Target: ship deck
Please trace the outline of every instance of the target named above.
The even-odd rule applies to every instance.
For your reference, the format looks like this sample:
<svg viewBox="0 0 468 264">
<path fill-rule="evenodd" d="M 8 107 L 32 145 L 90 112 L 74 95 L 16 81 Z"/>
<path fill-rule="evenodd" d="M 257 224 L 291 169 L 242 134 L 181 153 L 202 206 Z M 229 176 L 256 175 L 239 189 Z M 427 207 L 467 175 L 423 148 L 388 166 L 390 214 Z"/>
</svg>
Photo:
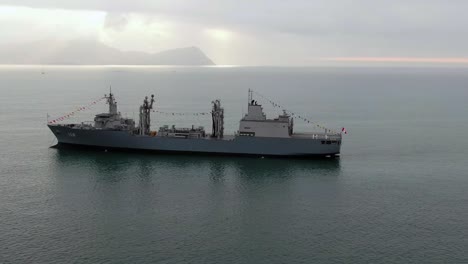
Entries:
<svg viewBox="0 0 468 264">
<path fill-rule="evenodd" d="M 316 133 L 295 133 L 289 138 L 304 139 L 313 139 L 334 140 L 341 140 L 341 138 L 342 138 L 340 134 L 336 134 Z M 234 140 L 237 136 L 235 135 L 224 135 L 223 138 L 214 138 L 210 136 L 207 136 L 202 139 L 211 140 L 227 140 L 225 141 Z"/>
<path fill-rule="evenodd" d="M 295 133 L 289 138 L 304 139 L 314 139 L 335 140 L 341 140 L 342 137 L 341 134 L 331 134 L 320 132 L 316 132 L 314 133 Z M 93 130 L 106 130 L 104 129 L 97 129 L 89 125 L 77 124 L 49 124 L 49 126 L 54 126 L 61 127 L 59 126 L 68 127 L 72 129 Z M 211 140 L 224 140 L 228 141 L 233 140 L 238 136 L 234 135 L 224 135 L 223 138 L 214 138 L 208 135 L 202 139 Z M 159 137 L 165 137 L 163 136 L 156 136 Z"/>
</svg>

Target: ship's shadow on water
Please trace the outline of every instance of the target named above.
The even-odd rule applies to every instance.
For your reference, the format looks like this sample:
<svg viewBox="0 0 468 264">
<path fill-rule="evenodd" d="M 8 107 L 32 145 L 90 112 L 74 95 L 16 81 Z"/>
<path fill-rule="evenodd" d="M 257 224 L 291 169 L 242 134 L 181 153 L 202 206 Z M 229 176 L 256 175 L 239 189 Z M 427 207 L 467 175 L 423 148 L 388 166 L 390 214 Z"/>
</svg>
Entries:
<svg viewBox="0 0 468 264">
<path fill-rule="evenodd" d="M 171 174 L 175 177 L 208 177 L 213 181 L 221 181 L 228 176 L 237 175 L 241 180 L 282 179 L 286 179 L 297 176 L 340 176 L 340 158 L 316 159 L 297 159 L 246 157 L 239 157 L 192 155 L 176 155 L 154 154 L 96 150 L 57 147 L 52 150 L 56 170 L 65 171 L 73 167 L 78 167 L 98 176 L 103 181 L 119 181 L 131 177 L 147 180 L 160 174 L 166 175 Z"/>
</svg>

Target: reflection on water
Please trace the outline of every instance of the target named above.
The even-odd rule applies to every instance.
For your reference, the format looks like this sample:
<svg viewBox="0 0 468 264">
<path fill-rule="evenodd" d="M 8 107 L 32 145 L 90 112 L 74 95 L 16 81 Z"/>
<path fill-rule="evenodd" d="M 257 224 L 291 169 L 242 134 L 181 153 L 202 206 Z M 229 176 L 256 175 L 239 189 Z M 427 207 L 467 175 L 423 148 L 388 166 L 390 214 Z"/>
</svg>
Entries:
<svg viewBox="0 0 468 264">
<path fill-rule="evenodd" d="M 283 178 L 291 176 L 296 173 L 309 172 L 313 171 L 316 172 L 330 172 L 336 175 L 340 167 L 340 161 L 337 157 L 336 159 L 320 159 L 314 160 L 292 159 L 245 159 L 236 161 L 236 168 L 238 169 L 240 177 L 247 179 L 255 179 L 267 177 Z"/>
<path fill-rule="evenodd" d="M 245 181 L 277 178 L 285 180 L 296 175 L 321 175 L 338 176 L 340 172 L 340 158 L 312 160 L 241 157 L 230 157 L 183 155 L 163 155 L 119 152 L 110 152 L 64 148 L 57 148 L 53 158 L 56 162 L 55 169 L 59 172 L 73 169 L 74 167 L 88 171 L 97 176 L 97 181 L 117 182 L 130 177 L 149 180 L 154 176 L 160 175 L 178 177 L 191 177 L 203 175 L 215 182 L 221 181 L 226 177 L 234 175 Z"/>
</svg>

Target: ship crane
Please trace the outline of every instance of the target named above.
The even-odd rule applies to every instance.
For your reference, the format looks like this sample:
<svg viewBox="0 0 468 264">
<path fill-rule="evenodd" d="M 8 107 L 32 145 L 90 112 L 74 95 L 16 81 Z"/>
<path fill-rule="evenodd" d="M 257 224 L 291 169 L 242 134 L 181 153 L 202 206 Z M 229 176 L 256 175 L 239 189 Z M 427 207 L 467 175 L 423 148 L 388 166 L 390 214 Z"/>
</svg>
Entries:
<svg viewBox="0 0 468 264">
<path fill-rule="evenodd" d="M 224 110 L 221 106 L 220 100 L 216 100 L 212 102 L 212 133 L 211 137 L 221 139 L 219 138 L 223 138 L 224 130 Z"/>
<path fill-rule="evenodd" d="M 154 95 L 151 95 L 151 99 L 149 100 L 147 95 L 145 98 L 142 105 L 140 106 L 139 123 L 139 135 L 149 135 L 150 133 L 151 118 L 150 115 L 151 111 L 153 108 L 153 103 L 155 102 L 154 97 Z"/>
</svg>

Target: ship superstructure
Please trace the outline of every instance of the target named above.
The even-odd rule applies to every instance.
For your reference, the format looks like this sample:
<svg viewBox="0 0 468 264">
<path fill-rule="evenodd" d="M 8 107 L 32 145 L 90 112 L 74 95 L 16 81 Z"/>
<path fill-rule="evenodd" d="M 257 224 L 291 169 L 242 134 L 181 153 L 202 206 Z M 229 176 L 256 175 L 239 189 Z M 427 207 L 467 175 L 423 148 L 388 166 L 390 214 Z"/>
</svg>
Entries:
<svg viewBox="0 0 468 264">
<path fill-rule="evenodd" d="M 293 120 L 284 110 L 283 114 L 274 119 L 268 119 L 263 111 L 262 105 L 258 104 L 256 100 L 253 99 L 253 91 L 249 90 L 248 110 L 244 117 L 240 120 L 238 134 L 240 136 L 263 137 L 286 138 L 290 138 L 293 134 Z"/>
<path fill-rule="evenodd" d="M 340 152 L 342 138 L 340 133 L 323 132 L 319 133 L 294 133 L 294 118 L 285 111 L 276 118 L 268 119 L 261 106 L 253 97 L 253 91 L 249 90 L 247 114 L 240 119 L 238 131 L 231 135 L 224 135 L 224 110 L 219 99 L 212 101 L 211 117 L 212 121 L 211 133 L 207 133 L 203 126 L 194 126 L 187 128 L 178 128 L 174 126 L 164 125 L 160 127 L 158 131 L 151 131 L 151 113 L 155 104 L 154 94 L 150 98 L 146 97 L 139 109 L 139 121 L 137 127 L 134 120 L 122 117 L 117 108 L 117 103 L 112 93 L 104 96 L 109 107 L 108 113 L 97 114 L 94 119 L 94 124 L 52 124 L 48 125 L 57 138 L 59 144 L 115 149 L 145 150 L 158 152 L 239 155 L 278 156 L 337 156 Z"/>
<path fill-rule="evenodd" d="M 115 100 L 114 95 L 110 91 L 109 95 L 105 95 L 106 102 L 109 106 L 108 113 L 97 114 L 94 119 L 94 126 L 88 124 L 87 129 L 98 129 L 103 130 L 107 129 L 114 130 L 122 130 L 133 131 L 135 128 L 135 124 L 134 120 L 121 117 L 121 113 L 117 111 L 117 103 Z M 85 128 L 86 127 L 85 123 L 81 125 Z"/>
</svg>

